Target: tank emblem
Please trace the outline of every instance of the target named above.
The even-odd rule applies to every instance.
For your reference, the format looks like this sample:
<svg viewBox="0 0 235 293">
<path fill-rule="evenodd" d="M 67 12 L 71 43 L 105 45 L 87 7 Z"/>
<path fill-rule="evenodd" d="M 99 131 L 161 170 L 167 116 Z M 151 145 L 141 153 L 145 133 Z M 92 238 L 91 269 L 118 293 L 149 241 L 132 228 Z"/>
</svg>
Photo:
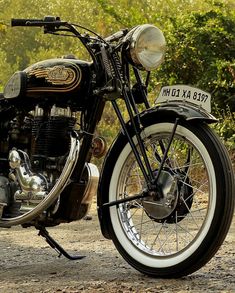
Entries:
<svg viewBox="0 0 235 293">
<path fill-rule="evenodd" d="M 29 74 L 30 76 L 34 76 L 37 78 L 45 78 L 47 82 L 48 82 L 54 85 L 68 85 L 72 84 L 75 80 L 77 75 L 73 69 L 66 67 L 62 65 L 58 65 L 51 68 L 37 68 L 30 71 Z"/>
</svg>

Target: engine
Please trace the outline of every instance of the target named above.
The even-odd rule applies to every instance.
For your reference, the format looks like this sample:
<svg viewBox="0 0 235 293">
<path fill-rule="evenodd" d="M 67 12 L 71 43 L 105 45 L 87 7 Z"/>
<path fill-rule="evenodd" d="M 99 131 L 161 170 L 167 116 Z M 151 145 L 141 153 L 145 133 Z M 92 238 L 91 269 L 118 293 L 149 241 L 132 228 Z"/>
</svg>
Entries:
<svg viewBox="0 0 235 293">
<path fill-rule="evenodd" d="M 22 117 L 16 117 L 11 123 L 11 129 L 9 132 L 9 149 L 14 148 L 22 150 L 28 154 L 31 166 L 33 172 L 44 172 L 59 171 L 61 168 L 59 163 L 61 158 L 62 158 L 68 153 L 70 146 L 70 134 L 75 126 L 76 118 L 72 116 L 70 109 L 63 109 L 54 107 L 53 106 L 50 111 L 43 110 L 42 108 L 36 107 L 34 111 L 30 113 L 30 116 Z"/>
<path fill-rule="evenodd" d="M 73 135 L 76 125 L 80 113 L 72 113 L 70 108 L 59 108 L 54 106 L 49 109 L 41 108 L 37 106 L 34 111 L 28 112 L 22 111 L 17 113 L 6 110 L 2 115 L 2 119 L 0 123 L 0 217 L 7 223 L 6 227 L 17 224 L 23 224 L 25 227 L 35 225 L 35 221 L 40 222 L 40 225 L 49 226 L 59 225 L 62 222 L 68 222 L 81 219 L 86 215 L 92 202 L 92 198 L 96 193 L 99 176 L 99 172 L 96 166 L 90 163 L 85 164 L 81 178 L 77 178 L 75 171 L 79 153 L 80 146 L 80 142 L 77 137 Z M 104 150 L 104 144 L 100 138 L 94 139 L 93 154 L 99 156 Z"/>
<path fill-rule="evenodd" d="M 70 109 L 62 109 L 54 107 L 51 110 L 50 115 L 44 115 L 43 110 L 39 108 L 36 109 L 36 114 L 32 122 L 31 133 L 31 160 L 33 169 L 38 171 L 45 170 L 60 170 L 59 163 L 60 162 L 59 158 L 63 157 L 69 151 L 70 141 L 70 137 L 69 135 L 75 126 L 76 118 L 72 117 Z"/>
<path fill-rule="evenodd" d="M 25 115 L 25 113 L 20 113 L 11 120 L 3 122 L 0 128 L 1 141 L 0 148 L 0 181 L 1 185 L 0 192 L 0 216 L 13 217 L 17 215 L 26 209 L 37 204 L 46 197 L 57 181 L 65 164 L 70 148 L 70 135 L 75 126 L 76 119 L 69 109 L 64 109 L 53 106 L 49 111 L 38 107 L 33 111 Z"/>
</svg>

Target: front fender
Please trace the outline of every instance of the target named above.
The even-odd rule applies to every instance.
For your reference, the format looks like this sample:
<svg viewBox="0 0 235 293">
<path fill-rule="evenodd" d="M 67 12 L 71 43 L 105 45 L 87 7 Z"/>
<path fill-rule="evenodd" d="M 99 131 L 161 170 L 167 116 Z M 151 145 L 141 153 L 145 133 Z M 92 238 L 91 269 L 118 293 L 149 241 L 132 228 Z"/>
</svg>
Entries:
<svg viewBox="0 0 235 293">
<path fill-rule="evenodd" d="M 160 121 L 163 118 L 180 118 L 187 121 L 195 122 L 201 120 L 199 121 L 204 121 L 209 124 L 214 123 L 218 121 L 213 115 L 201 108 L 199 108 L 187 103 L 173 103 L 165 102 L 155 106 L 141 113 L 141 120 L 143 124 L 145 119 L 150 115 L 152 116 L 153 114 L 157 116 Z"/>
<path fill-rule="evenodd" d="M 109 184 L 116 161 L 121 151 L 127 143 L 127 139 L 123 132 L 120 131 L 109 150 L 105 158 L 102 168 L 98 186 L 97 199 L 98 211 L 98 215 L 100 223 L 102 233 L 104 237 L 110 239 L 110 235 L 109 230 L 110 221 L 109 208 L 102 208 L 102 204 L 109 202 Z M 209 113 L 203 110 L 193 106 L 185 104 L 162 103 L 160 106 L 156 106 L 152 108 L 146 110 L 141 113 L 139 117 L 143 128 L 151 122 L 160 122 L 166 119 L 170 119 L 174 121 L 177 118 L 187 121 L 191 123 L 197 123 L 201 122 L 210 123 L 217 122 L 216 118 Z M 131 136 L 135 136 L 130 122 L 127 122 L 126 126 Z"/>
</svg>

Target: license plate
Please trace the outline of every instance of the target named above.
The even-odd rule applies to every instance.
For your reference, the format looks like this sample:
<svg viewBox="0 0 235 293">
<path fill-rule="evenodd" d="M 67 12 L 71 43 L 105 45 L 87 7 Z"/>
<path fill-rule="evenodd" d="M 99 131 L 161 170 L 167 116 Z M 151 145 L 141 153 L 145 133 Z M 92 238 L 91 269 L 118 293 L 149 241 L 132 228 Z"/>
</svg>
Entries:
<svg viewBox="0 0 235 293">
<path fill-rule="evenodd" d="M 206 110 L 206 111 L 210 113 L 211 111 L 211 95 L 208 93 L 200 89 L 185 85 L 176 85 L 172 86 L 168 86 L 162 87 L 159 95 L 154 104 L 158 104 L 164 102 L 180 101 L 181 102 L 191 103 Z"/>
</svg>

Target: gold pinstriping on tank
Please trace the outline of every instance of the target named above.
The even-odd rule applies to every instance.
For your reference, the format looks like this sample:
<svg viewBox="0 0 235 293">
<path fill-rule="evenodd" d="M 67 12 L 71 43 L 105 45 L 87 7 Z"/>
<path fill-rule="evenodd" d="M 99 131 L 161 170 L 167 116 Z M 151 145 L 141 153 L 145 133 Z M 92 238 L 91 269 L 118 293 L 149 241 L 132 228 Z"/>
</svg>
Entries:
<svg viewBox="0 0 235 293">
<path fill-rule="evenodd" d="M 28 71 L 28 75 L 30 76 L 34 76 L 37 78 L 45 78 L 45 80 L 53 85 L 63 86 L 65 87 L 38 87 L 28 88 L 27 92 L 33 92 L 54 91 L 52 92 L 59 91 L 65 92 L 67 91 L 71 91 L 75 88 L 80 84 L 82 75 L 81 73 L 81 69 L 79 67 L 71 65 L 74 67 L 70 68 L 66 67 L 63 65 L 57 65 L 53 67 L 46 67 L 48 68 L 39 67 Z"/>
</svg>

